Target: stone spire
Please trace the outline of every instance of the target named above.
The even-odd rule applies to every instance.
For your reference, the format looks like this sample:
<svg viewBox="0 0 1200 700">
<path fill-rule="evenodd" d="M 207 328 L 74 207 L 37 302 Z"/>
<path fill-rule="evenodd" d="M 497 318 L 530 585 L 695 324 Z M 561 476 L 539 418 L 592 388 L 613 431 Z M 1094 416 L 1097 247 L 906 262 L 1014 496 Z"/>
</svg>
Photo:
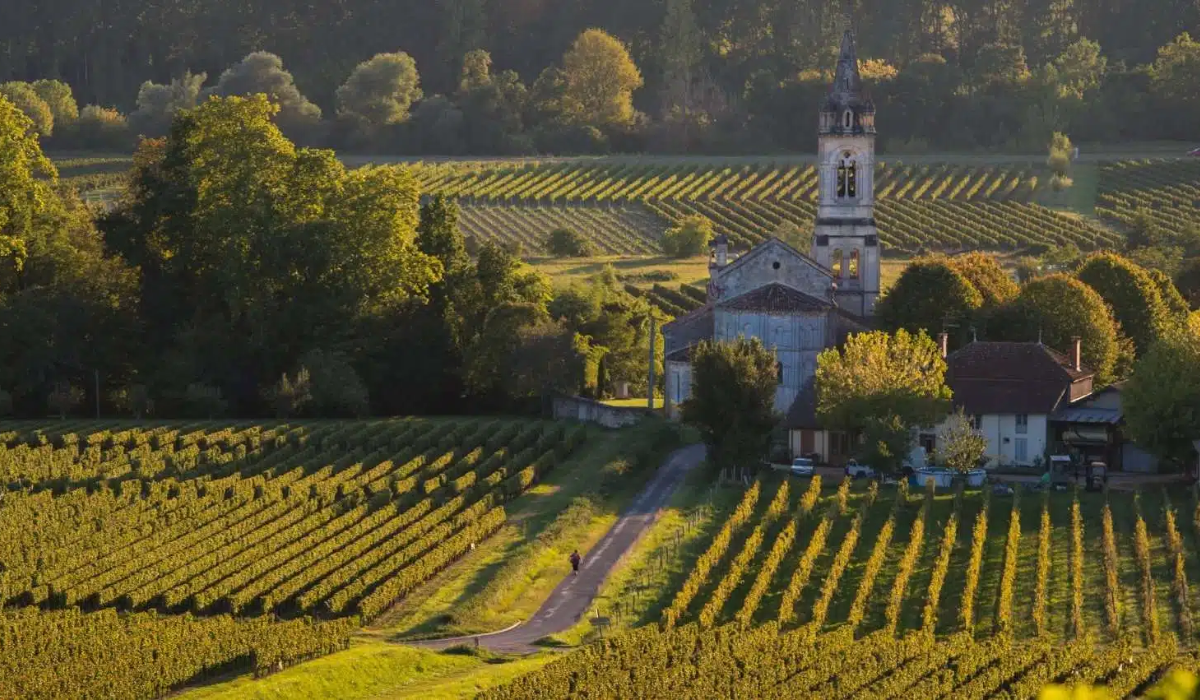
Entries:
<svg viewBox="0 0 1200 700">
<path fill-rule="evenodd" d="M 845 96 L 845 103 L 849 103 L 851 98 L 860 96 L 861 90 L 861 81 L 858 64 L 853 25 L 849 4 L 847 3 L 844 11 L 845 27 L 841 42 L 834 80 L 830 91 L 835 95 Z"/>
</svg>

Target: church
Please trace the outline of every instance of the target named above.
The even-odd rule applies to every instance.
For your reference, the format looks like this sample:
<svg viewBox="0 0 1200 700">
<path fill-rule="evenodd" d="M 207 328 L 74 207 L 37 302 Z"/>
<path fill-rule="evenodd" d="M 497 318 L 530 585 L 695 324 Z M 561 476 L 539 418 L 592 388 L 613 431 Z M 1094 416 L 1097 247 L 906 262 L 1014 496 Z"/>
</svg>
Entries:
<svg viewBox="0 0 1200 700">
<path fill-rule="evenodd" d="M 815 454 L 826 463 L 841 464 L 851 451 L 848 436 L 821 430 L 816 420 L 814 378 L 818 353 L 841 343 L 848 334 L 871 328 L 879 293 L 881 249 L 874 217 L 875 111 L 873 102 L 864 92 L 859 72 L 853 32 L 848 27 L 843 36 L 833 84 L 819 112 L 819 202 L 811 252 L 801 252 L 773 237 L 731 261 L 727 241 L 719 236 L 713 243 L 706 305 L 664 326 L 666 411 L 673 418 L 679 417 L 679 404 L 689 397 L 691 388 L 690 351 L 702 340 L 732 341 L 740 337 L 756 337 L 777 353 L 778 383 L 775 399 L 776 410 L 785 415 L 792 454 Z"/>
</svg>

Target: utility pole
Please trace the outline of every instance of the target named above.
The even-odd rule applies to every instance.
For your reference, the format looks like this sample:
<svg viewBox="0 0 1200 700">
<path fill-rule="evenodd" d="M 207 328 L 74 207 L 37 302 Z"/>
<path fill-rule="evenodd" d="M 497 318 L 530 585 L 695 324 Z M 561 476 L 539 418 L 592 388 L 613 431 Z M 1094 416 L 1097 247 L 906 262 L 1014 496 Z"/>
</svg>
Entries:
<svg viewBox="0 0 1200 700">
<path fill-rule="evenodd" d="M 653 312 L 650 315 L 648 381 L 648 409 L 653 411 L 655 407 L 654 402 L 655 374 L 655 356 L 656 324 Z"/>
</svg>

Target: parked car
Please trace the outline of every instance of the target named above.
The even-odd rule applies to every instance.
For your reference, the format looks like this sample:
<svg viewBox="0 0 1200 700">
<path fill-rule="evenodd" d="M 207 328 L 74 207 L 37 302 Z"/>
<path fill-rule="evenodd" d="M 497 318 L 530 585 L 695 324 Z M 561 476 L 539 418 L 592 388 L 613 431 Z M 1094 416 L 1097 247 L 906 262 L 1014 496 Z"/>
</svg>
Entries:
<svg viewBox="0 0 1200 700">
<path fill-rule="evenodd" d="M 853 479 L 866 478 L 873 478 L 877 475 L 874 469 L 867 465 L 861 464 L 854 460 L 849 460 L 845 467 L 845 475 Z"/>
<path fill-rule="evenodd" d="M 790 473 L 797 476 L 812 476 L 814 473 L 814 463 L 812 459 L 804 457 L 798 457 L 792 460 L 790 468 Z"/>
</svg>

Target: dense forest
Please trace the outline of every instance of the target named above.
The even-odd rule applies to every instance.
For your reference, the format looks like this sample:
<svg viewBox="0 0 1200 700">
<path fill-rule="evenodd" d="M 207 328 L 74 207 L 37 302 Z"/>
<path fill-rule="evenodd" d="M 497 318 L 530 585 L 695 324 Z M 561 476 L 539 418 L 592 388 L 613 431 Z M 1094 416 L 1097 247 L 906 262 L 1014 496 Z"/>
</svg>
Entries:
<svg viewBox="0 0 1200 700">
<path fill-rule="evenodd" d="M 634 151 L 801 151 L 813 147 L 810 113 L 826 82 L 848 11 L 841 0 L 417 0 L 301 3 L 254 0 L 239 3 L 139 2 L 107 3 L 49 0 L 12 7 L 0 32 L 0 78 L 18 82 L 63 81 L 85 108 L 80 129 L 59 128 L 53 137 L 63 146 L 130 146 L 136 134 L 162 134 L 172 112 L 207 96 L 267 92 L 283 106 L 279 123 L 296 140 L 361 151 L 403 153 L 500 153 Z M 851 9 L 865 76 L 880 107 L 883 148 L 897 153 L 939 148 L 1041 149 L 1054 131 L 1068 132 L 1077 142 L 1196 138 L 1200 101 L 1190 87 L 1200 75 L 1200 46 L 1187 35 L 1200 29 L 1198 0 L 1000 0 L 855 0 Z"/>
</svg>

